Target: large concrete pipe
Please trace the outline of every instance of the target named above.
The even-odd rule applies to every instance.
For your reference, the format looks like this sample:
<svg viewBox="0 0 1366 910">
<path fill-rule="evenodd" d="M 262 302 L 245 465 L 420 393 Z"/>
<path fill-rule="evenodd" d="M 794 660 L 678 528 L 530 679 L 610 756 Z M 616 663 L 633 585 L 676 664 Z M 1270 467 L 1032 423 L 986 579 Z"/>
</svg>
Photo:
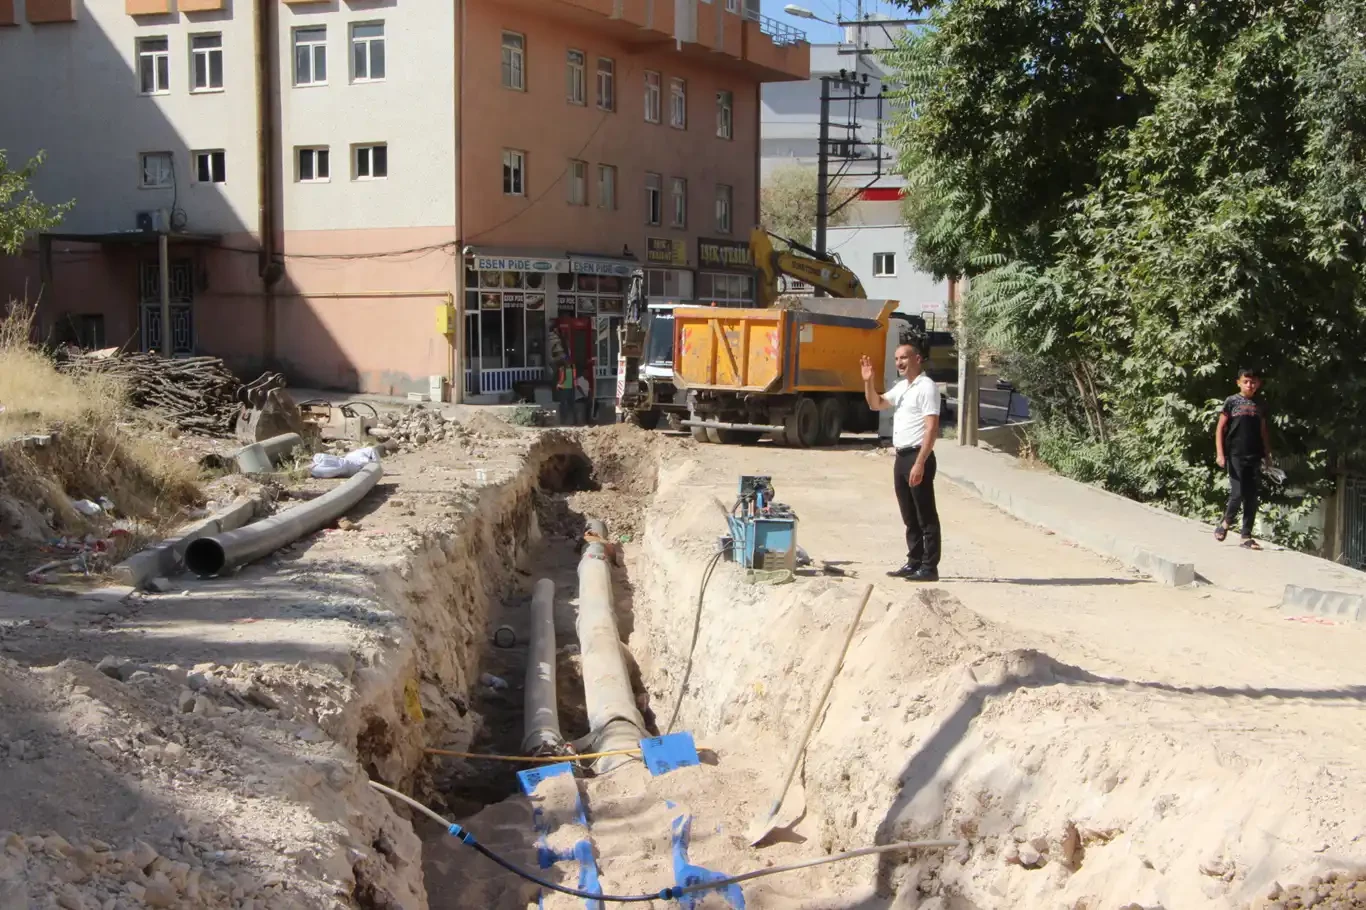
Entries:
<svg viewBox="0 0 1366 910">
<path fill-rule="evenodd" d="M 376 462 L 365 466 L 354 476 L 325 494 L 287 511 L 228 533 L 196 539 L 185 551 L 186 568 L 202 577 L 213 576 L 227 569 L 254 561 L 328 524 L 357 504 L 377 483 L 383 472 L 381 464 Z"/>
<path fill-rule="evenodd" d="M 646 735 L 645 723 L 635 700 L 614 614 L 610 548 L 605 542 L 594 541 L 586 544 L 578 570 L 579 596 L 576 629 L 580 645 L 586 708 L 595 751 L 610 751 L 635 748 Z M 632 759 L 626 756 L 600 758 L 593 766 L 597 772 L 604 773 Z M 607 529 L 601 521 L 588 521 L 588 531 L 603 541 L 607 540 Z"/>
<path fill-rule="evenodd" d="M 524 697 L 524 739 L 522 743 L 523 754 L 536 756 L 557 753 L 564 742 L 558 716 L 556 686 L 556 636 L 554 618 L 555 583 L 548 579 L 539 579 L 535 585 L 531 605 L 529 629 L 529 644 Z"/>
</svg>

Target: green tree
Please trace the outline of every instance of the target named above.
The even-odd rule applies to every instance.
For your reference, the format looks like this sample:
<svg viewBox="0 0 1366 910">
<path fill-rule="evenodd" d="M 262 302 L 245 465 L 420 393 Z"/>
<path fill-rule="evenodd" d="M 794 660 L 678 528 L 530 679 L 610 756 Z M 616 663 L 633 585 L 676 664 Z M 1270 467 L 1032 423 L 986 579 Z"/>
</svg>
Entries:
<svg viewBox="0 0 1366 910">
<path fill-rule="evenodd" d="M 1004 358 L 1040 413 L 1039 452 L 1064 473 L 1195 515 L 1211 516 L 1223 494 L 1211 454 L 1215 410 L 1244 364 L 1266 370 L 1277 450 L 1288 456 L 1295 488 L 1313 490 L 1327 480 L 1326 462 L 1366 452 L 1366 256 L 1366 36 L 1366 0 L 1228 0 L 1191 4 L 1129 0 L 936 0 L 906 5 L 930 13 L 934 24 L 887 55 L 908 87 L 906 113 L 892 129 L 911 188 L 907 208 L 920 264 L 941 274 L 963 271 L 973 276 L 969 324 Z"/>
<path fill-rule="evenodd" d="M 776 168 L 763 181 L 760 194 L 760 222 L 763 227 L 776 235 L 809 245 L 816 225 L 818 173 L 816 169 L 794 164 Z M 857 189 L 838 183 L 830 188 L 828 226 L 834 227 L 846 224 L 852 213 L 848 205 L 857 195 Z"/>
<path fill-rule="evenodd" d="M 32 178 L 45 157 L 41 152 L 17 170 L 9 168 L 5 151 L 0 148 L 0 250 L 9 255 L 17 255 L 30 233 L 49 229 L 57 225 L 73 203 L 69 202 L 54 206 L 41 203 L 29 188 Z"/>
</svg>

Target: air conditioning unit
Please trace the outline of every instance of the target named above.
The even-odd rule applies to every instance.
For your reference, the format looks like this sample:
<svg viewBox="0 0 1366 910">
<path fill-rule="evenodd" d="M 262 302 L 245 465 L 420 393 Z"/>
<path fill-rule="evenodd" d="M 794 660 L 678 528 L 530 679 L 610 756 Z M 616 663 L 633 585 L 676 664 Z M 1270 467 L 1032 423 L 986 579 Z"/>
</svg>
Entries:
<svg viewBox="0 0 1366 910">
<path fill-rule="evenodd" d="M 142 211 L 136 213 L 136 229 L 145 232 L 166 233 L 170 232 L 171 222 L 170 211 L 163 209 Z"/>
</svg>

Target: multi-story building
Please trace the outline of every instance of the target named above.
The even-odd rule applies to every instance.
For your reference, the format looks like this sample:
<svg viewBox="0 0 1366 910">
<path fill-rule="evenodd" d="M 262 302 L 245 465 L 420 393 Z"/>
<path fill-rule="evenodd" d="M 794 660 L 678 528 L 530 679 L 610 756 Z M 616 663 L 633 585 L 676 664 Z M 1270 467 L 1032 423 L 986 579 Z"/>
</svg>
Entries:
<svg viewBox="0 0 1366 910">
<path fill-rule="evenodd" d="M 63 222 L 16 262 L 0 263 L 0 292 L 41 294 L 43 329 L 90 343 L 159 348 L 163 333 L 159 243 L 166 236 L 174 350 L 219 355 L 244 372 L 275 366 L 297 384 L 389 394 L 429 389 L 430 376 L 446 376 L 472 401 L 545 376 L 548 332 L 559 329 L 579 348 L 594 352 L 600 382 L 615 370 L 615 340 L 629 274 L 644 267 L 649 294 L 678 300 L 752 300 L 753 275 L 730 265 L 757 217 L 760 90 L 765 82 L 808 78 L 810 52 L 804 36 L 759 15 L 754 0 L 391 0 L 109 0 L 0 0 L 0 75 L 17 90 L 0 96 L 0 142 L 13 164 L 42 149 L 48 157 L 32 189 L 44 200 L 76 203 Z"/>
</svg>

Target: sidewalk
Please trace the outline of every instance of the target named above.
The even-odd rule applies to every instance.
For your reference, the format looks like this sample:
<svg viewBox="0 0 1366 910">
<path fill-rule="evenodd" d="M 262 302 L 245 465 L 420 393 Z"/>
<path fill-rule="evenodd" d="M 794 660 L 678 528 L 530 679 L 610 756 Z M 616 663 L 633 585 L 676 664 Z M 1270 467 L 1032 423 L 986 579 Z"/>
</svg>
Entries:
<svg viewBox="0 0 1366 910">
<path fill-rule="evenodd" d="M 1047 472 L 1020 467 L 1013 457 L 958 446 L 948 439 L 936 447 L 940 475 L 1021 520 L 1044 527 L 1082 546 L 1113 557 L 1167 584 L 1182 585 L 1198 581 L 1253 595 L 1294 615 L 1319 615 L 1341 620 L 1366 621 L 1366 573 L 1312 556 L 1267 545 L 1263 552 L 1241 550 L 1235 542 L 1219 543 L 1213 539 L 1212 527 Z"/>
</svg>

